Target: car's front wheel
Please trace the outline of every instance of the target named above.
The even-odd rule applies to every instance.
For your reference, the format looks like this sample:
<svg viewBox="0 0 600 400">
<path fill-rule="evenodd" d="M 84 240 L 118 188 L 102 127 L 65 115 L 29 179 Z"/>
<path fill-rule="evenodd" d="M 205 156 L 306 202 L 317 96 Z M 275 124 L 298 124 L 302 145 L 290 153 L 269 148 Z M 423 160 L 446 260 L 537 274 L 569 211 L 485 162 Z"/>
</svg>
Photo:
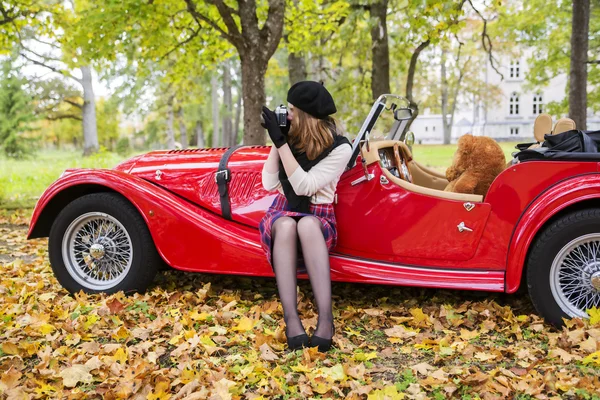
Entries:
<svg viewBox="0 0 600 400">
<path fill-rule="evenodd" d="M 562 318 L 580 317 L 588 318 L 587 310 L 593 307 L 600 307 L 600 209 L 585 209 L 566 214 L 550 224 L 536 239 L 530 252 L 527 264 L 527 285 L 532 302 L 538 312 L 549 322 L 560 327 L 563 323 Z"/>
<path fill-rule="evenodd" d="M 113 193 L 93 193 L 81 197 L 68 204 L 58 215 L 51 228 L 49 236 L 49 258 L 56 277 L 63 287 L 73 293 L 83 290 L 88 293 L 95 293 L 99 292 L 112 293 L 122 290 L 126 292 L 144 291 L 153 281 L 161 262 L 145 222 L 135 207 L 119 194 Z"/>
</svg>

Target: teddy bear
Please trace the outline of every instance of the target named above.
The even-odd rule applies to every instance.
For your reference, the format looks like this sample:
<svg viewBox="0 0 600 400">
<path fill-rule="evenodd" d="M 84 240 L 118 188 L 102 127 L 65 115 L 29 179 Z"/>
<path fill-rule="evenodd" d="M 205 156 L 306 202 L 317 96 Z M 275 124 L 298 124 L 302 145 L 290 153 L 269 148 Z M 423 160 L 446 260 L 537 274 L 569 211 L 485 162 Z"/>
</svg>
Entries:
<svg viewBox="0 0 600 400">
<path fill-rule="evenodd" d="M 466 134 L 461 137 L 458 141 L 458 147 L 454 155 L 452 165 L 446 170 L 446 177 L 449 182 L 444 191 L 446 191 L 469 194 L 473 194 L 485 196 L 493 180 L 505 169 L 506 161 L 503 150 L 495 140 L 489 137 Z"/>
</svg>

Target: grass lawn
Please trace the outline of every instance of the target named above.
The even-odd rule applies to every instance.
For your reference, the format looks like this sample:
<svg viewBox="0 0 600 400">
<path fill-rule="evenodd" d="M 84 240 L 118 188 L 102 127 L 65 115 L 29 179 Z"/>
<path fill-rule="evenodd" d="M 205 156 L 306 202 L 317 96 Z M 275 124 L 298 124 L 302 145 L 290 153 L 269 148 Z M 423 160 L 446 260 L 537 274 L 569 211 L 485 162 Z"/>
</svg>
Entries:
<svg viewBox="0 0 600 400">
<path fill-rule="evenodd" d="M 0 208 L 31 208 L 46 188 L 59 177 L 66 168 L 112 168 L 121 161 L 132 156 L 123 157 L 115 153 L 105 152 L 99 153 L 93 156 L 84 158 L 79 151 L 47 151 L 39 151 L 34 158 L 20 161 L 0 157 Z M 415 159 L 421 163 L 442 171 L 450 164 L 457 145 L 414 145 L 413 152 Z M 508 160 L 511 153 L 514 149 L 515 143 L 502 142 L 501 146 L 504 150 Z"/>
<path fill-rule="evenodd" d="M 83 158 L 80 151 L 39 151 L 33 158 L 25 160 L 14 160 L 0 156 L 0 208 L 31 208 L 46 188 L 59 177 L 66 168 L 112 168 L 125 158 L 115 153 L 103 152 Z"/>
<path fill-rule="evenodd" d="M 433 168 L 443 171 L 450 165 L 453 155 L 456 149 L 456 145 L 413 145 L 413 157 L 420 163 Z M 504 151 L 507 162 L 512 158 L 511 153 L 516 151 L 515 146 L 518 142 L 498 142 Z"/>
</svg>

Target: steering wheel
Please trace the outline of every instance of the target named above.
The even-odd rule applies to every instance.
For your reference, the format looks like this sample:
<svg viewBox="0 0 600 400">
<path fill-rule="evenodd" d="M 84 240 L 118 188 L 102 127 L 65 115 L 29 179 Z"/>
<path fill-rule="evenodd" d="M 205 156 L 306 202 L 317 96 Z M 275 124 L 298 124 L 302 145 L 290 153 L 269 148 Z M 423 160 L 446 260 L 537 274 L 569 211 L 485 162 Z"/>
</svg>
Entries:
<svg viewBox="0 0 600 400">
<path fill-rule="evenodd" d="M 399 148 L 399 143 L 394 143 L 393 150 L 394 148 L 394 154 L 398 171 L 401 178 L 402 179 L 412 184 L 412 177 L 409 169 L 407 165 L 407 161 L 411 161 L 410 156 L 406 155 L 403 148 Z M 402 155 L 399 153 L 402 152 Z"/>
</svg>

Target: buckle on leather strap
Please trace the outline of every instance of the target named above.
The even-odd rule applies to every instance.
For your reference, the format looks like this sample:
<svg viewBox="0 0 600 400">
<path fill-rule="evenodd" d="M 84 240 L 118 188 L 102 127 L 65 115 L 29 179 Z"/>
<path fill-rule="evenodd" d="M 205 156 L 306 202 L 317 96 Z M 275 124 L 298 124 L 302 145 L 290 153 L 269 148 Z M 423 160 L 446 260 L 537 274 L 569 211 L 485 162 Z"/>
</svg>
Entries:
<svg viewBox="0 0 600 400">
<path fill-rule="evenodd" d="M 222 178 L 224 182 L 229 182 L 230 178 L 230 174 L 228 169 L 224 169 L 224 170 L 217 171 L 215 175 L 215 181 L 218 185 L 219 181 L 219 177 L 221 174 L 225 174 L 224 175 Z"/>
</svg>

